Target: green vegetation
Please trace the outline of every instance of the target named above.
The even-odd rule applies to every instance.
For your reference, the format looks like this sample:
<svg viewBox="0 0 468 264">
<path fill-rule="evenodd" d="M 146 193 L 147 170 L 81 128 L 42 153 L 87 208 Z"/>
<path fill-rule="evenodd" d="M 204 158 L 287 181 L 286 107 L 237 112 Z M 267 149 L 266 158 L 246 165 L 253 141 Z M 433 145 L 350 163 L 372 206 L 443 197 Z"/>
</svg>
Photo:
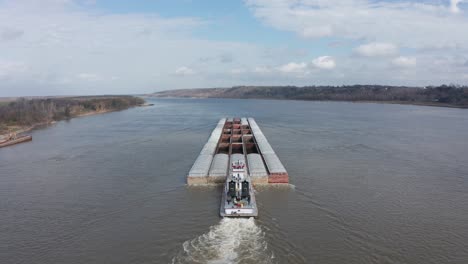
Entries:
<svg viewBox="0 0 468 264">
<path fill-rule="evenodd" d="M 140 98 L 131 96 L 99 96 L 97 97 L 79 97 L 57 98 L 35 99 L 26 99 L 22 98 L 9 102 L 3 102 L 0 106 L 0 134 L 5 133 L 10 129 L 14 130 L 34 126 L 40 124 L 45 124 L 74 117 L 81 115 L 121 110 L 144 104 L 144 100 Z"/>
<path fill-rule="evenodd" d="M 445 106 L 468 108 L 468 87 L 452 86 L 445 85 L 434 87 L 412 87 L 372 85 L 355 85 L 351 86 L 308 86 L 304 87 L 286 86 L 240 86 L 228 88 L 191 89 L 167 91 L 152 94 L 156 97 L 180 97 L 213 98 L 278 99 L 301 100 L 330 101 L 377 102 Z"/>
</svg>

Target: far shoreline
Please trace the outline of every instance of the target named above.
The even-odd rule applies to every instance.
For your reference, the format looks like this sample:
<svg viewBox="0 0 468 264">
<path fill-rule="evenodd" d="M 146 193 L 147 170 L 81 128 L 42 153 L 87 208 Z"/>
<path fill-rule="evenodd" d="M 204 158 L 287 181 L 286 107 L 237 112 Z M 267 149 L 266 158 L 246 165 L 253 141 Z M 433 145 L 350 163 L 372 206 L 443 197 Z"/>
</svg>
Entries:
<svg viewBox="0 0 468 264">
<path fill-rule="evenodd" d="M 423 106 L 445 108 L 464 109 L 468 109 L 468 106 L 458 106 L 449 104 L 416 102 L 398 101 L 373 101 L 365 100 L 361 101 L 341 100 L 318 100 L 296 99 L 291 99 L 269 98 L 244 98 L 222 97 L 201 97 L 179 96 L 159 96 L 147 95 L 146 98 L 155 99 L 224 99 L 247 100 L 265 100 L 288 101 L 292 101 L 315 102 L 319 102 L 356 103 L 379 104 L 409 105 L 414 106 Z"/>
<path fill-rule="evenodd" d="M 249 99 L 287 100 L 308 101 L 322 101 L 364 103 L 377 103 L 411 105 L 445 107 L 466 109 L 468 106 L 468 86 L 448 85 L 417 87 L 401 86 L 379 85 L 358 85 L 328 86 L 327 85 L 319 86 L 235 86 L 224 88 L 204 88 L 184 89 L 168 90 L 156 92 L 146 96 L 159 98 L 166 97 L 193 98 L 216 98 Z"/>
</svg>

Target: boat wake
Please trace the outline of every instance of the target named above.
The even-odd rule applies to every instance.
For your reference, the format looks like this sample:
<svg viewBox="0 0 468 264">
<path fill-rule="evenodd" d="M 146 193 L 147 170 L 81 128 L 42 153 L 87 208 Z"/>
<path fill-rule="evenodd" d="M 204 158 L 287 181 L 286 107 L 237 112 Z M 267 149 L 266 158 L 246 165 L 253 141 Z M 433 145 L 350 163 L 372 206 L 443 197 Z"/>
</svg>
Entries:
<svg viewBox="0 0 468 264">
<path fill-rule="evenodd" d="M 265 234 L 259 226 L 257 226 L 253 218 L 223 218 L 219 224 L 211 227 L 209 232 L 198 237 L 183 243 L 183 249 L 173 258 L 172 263 L 209 263 L 213 264 L 220 263 L 275 263 L 273 252 L 269 251 L 265 238 Z"/>
</svg>

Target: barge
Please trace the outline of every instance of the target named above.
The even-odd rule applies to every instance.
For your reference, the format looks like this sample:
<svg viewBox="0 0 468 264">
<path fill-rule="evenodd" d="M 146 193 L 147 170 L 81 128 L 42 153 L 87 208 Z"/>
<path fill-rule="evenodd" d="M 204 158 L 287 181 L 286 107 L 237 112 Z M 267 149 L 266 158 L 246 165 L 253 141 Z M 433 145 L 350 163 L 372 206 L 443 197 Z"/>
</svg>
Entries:
<svg viewBox="0 0 468 264">
<path fill-rule="evenodd" d="M 258 216 L 253 186 L 261 184 L 289 184 L 289 176 L 286 170 L 256 122 L 253 118 L 222 118 L 217 124 L 189 172 L 187 176 L 187 185 L 225 184 L 221 203 L 220 216 Z M 236 166 L 242 166 L 241 170 Z"/>
<path fill-rule="evenodd" d="M 32 136 L 28 135 L 24 136 L 22 136 L 9 139 L 1 141 L 0 142 L 0 148 L 9 146 L 25 142 L 32 141 Z"/>
<path fill-rule="evenodd" d="M 245 160 L 247 173 L 251 178 L 253 184 L 289 184 L 289 176 L 285 168 L 256 122 L 253 118 L 222 118 L 217 124 L 193 165 L 187 176 L 187 185 L 200 185 L 224 183 L 228 174 L 230 161 L 237 161 L 240 156 Z"/>
</svg>

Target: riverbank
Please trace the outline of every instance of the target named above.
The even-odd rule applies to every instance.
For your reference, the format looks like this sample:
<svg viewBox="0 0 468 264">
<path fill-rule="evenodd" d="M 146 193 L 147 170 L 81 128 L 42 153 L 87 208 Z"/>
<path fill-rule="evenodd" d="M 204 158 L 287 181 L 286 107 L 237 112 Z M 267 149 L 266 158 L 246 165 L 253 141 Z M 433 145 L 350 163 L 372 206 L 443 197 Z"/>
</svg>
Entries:
<svg viewBox="0 0 468 264">
<path fill-rule="evenodd" d="M 7 128 L 11 131 L 9 132 L 3 132 L 3 134 L 0 134 L 0 141 L 5 140 L 7 139 L 10 132 L 13 132 L 19 135 L 26 132 L 30 131 L 35 128 L 41 126 L 50 125 L 56 122 L 51 122 L 53 123 L 45 124 L 37 124 L 32 126 L 26 127 L 9 127 Z"/>
<path fill-rule="evenodd" d="M 229 88 L 212 88 L 190 89 L 172 90 L 157 92 L 147 96 L 162 98 L 172 97 L 187 98 L 219 98 L 244 99 L 296 100 L 307 101 L 334 101 L 351 102 L 401 104 L 461 108 L 468 108 L 468 87 L 448 86 L 444 85 L 431 87 L 409 87 L 393 86 L 371 85 L 355 85 L 351 86 L 308 86 L 304 87 L 286 86 L 240 86 Z"/>
<path fill-rule="evenodd" d="M 3 101 L 0 105 L 0 140 L 6 139 L 9 133 L 13 132 L 17 134 L 24 133 L 38 127 L 50 125 L 58 121 L 74 118 L 100 114 L 123 110 L 133 107 L 145 106 L 147 105 L 142 98 L 130 96 L 97 96 L 85 97 L 67 97 L 55 98 L 29 99 L 20 98 L 15 100 Z"/>
</svg>

